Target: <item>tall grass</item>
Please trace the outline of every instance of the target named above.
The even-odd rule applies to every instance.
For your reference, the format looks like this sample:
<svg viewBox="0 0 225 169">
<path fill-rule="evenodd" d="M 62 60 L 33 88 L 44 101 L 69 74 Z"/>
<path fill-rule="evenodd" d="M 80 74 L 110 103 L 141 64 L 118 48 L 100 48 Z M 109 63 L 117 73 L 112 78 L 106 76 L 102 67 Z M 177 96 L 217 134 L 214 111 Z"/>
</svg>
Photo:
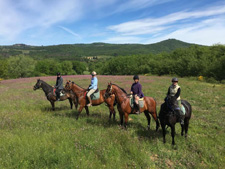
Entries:
<svg viewBox="0 0 225 169">
<path fill-rule="evenodd" d="M 128 130 L 124 130 L 119 127 L 119 118 L 117 110 L 116 121 L 108 121 L 109 112 L 107 107 L 103 104 L 100 106 L 89 108 L 91 116 L 87 117 L 85 111 L 82 112 L 79 120 L 74 119 L 77 113 L 76 109 L 70 110 L 68 101 L 60 102 L 56 102 L 56 112 L 51 111 L 51 105 L 46 99 L 42 91 L 33 91 L 32 87 L 36 82 L 36 78 L 28 78 L 30 79 L 6 80 L 1 82 L 0 87 L 1 96 L 0 101 L 0 168 L 91 168 L 224 168 L 225 164 L 225 127 L 224 123 L 225 113 L 225 85 L 217 85 L 200 82 L 185 78 L 181 78 L 179 83 L 182 89 L 182 99 L 188 100 L 192 104 L 193 110 L 193 115 L 190 121 L 188 137 L 187 139 L 179 135 L 181 131 L 179 123 L 176 126 L 175 146 L 171 145 L 171 138 L 169 128 L 166 137 L 167 142 L 163 145 L 162 138 L 162 131 L 155 132 L 155 122 L 151 119 L 151 129 L 147 132 L 147 121 L 144 114 L 138 115 L 130 115 Z M 154 97 L 158 103 L 157 107 L 158 111 L 161 103 L 162 103 L 170 83 L 171 77 L 141 76 L 140 81 L 143 87 L 143 91 L 145 95 Z M 132 83 L 132 76 L 98 76 L 100 89 L 106 88 L 108 80 L 115 83 L 129 91 Z M 74 81 L 82 86 L 87 87 L 90 81 L 90 76 L 74 76 L 72 77 L 64 77 L 64 80 L 69 79 Z M 53 85 L 56 79 L 45 77 L 45 81 Z"/>
</svg>

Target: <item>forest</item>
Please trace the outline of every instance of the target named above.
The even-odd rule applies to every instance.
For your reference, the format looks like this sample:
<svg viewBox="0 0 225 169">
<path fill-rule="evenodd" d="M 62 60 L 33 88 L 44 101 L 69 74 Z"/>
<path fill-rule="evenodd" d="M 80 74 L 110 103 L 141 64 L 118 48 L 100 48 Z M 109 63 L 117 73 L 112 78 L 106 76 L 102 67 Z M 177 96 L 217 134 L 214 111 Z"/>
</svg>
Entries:
<svg viewBox="0 0 225 169">
<path fill-rule="evenodd" d="M 216 44 L 218 45 L 208 46 L 193 45 L 177 48 L 171 51 L 165 51 L 165 46 L 160 50 L 156 48 L 159 52 L 140 53 L 134 52 L 119 54 L 121 49 L 119 47 L 117 53 L 114 51 L 103 53 L 101 53 L 101 50 L 93 56 L 102 56 L 100 54 L 105 54 L 110 57 L 97 57 L 93 60 L 85 59 L 81 60 L 76 57 L 70 57 L 67 59 L 64 57 L 55 56 L 49 57 L 44 57 L 34 56 L 32 53 L 28 55 L 24 52 L 20 53 L 15 52 L 9 56 L 0 55 L 0 77 L 5 79 L 14 78 L 55 75 L 58 71 L 65 75 L 83 74 L 86 72 L 94 70 L 99 74 L 106 75 L 131 75 L 135 74 L 164 75 L 175 75 L 181 77 L 194 77 L 203 76 L 207 81 L 215 82 L 215 81 L 225 83 L 225 45 Z M 87 49 L 86 54 L 89 53 Z M 112 52 L 111 56 L 108 55 Z M 63 56 L 69 55 L 68 53 Z M 107 51 L 107 49 L 103 50 Z"/>
</svg>

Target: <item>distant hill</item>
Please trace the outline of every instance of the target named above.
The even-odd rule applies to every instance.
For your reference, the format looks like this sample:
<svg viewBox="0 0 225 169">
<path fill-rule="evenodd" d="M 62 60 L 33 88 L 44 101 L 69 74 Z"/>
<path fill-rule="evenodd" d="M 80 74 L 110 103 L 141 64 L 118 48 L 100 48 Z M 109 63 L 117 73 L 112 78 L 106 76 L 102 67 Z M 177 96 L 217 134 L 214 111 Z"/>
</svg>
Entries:
<svg viewBox="0 0 225 169">
<path fill-rule="evenodd" d="M 31 46 L 23 44 L 17 44 L 10 46 L 0 46 L 0 57 L 4 57 L 14 56 L 22 54 L 30 56 L 36 59 L 53 58 L 63 60 L 79 60 L 82 58 L 90 56 L 102 56 L 100 57 L 108 56 L 112 56 L 110 57 L 121 55 L 125 56 L 127 55 L 144 54 L 148 54 L 152 53 L 155 54 L 163 52 L 170 52 L 178 48 L 187 48 L 194 44 L 184 42 L 174 39 L 167 39 L 169 40 L 162 41 L 157 43 L 145 45 L 141 44 L 113 44 L 103 43 L 81 44 L 71 44 L 65 45 L 43 46 Z"/>
</svg>

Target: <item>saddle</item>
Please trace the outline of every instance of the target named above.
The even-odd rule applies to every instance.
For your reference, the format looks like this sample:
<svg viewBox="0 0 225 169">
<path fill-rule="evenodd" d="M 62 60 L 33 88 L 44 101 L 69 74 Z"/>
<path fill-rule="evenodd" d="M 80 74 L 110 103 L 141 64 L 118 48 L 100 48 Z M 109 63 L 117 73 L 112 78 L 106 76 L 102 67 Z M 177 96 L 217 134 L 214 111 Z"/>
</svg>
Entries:
<svg viewBox="0 0 225 169">
<path fill-rule="evenodd" d="M 144 106 L 144 98 L 140 98 L 138 102 L 140 108 L 143 108 Z M 134 106 L 135 103 L 136 105 L 134 97 L 131 96 L 130 99 L 130 105 L 132 109 Z"/>
<path fill-rule="evenodd" d="M 61 90 L 60 93 L 60 97 L 65 96 L 65 94 L 63 90 Z M 53 95 L 56 96 L 56 89 L 54 87 L 53 91 Z"/>
<path fill-rule="evenodd" d="M 100 98 L 100 92 L 98 88 L 97 88 L 95 92 L 92 94 L 91 94 L 90 98 L 91 96 L 91 100 L 96 100 Z M 90 101 L 88 99 L 87 96 L 88 91 L 87 91 L 83 94 L 85 95 L 88 102 Z"/>
</svg>

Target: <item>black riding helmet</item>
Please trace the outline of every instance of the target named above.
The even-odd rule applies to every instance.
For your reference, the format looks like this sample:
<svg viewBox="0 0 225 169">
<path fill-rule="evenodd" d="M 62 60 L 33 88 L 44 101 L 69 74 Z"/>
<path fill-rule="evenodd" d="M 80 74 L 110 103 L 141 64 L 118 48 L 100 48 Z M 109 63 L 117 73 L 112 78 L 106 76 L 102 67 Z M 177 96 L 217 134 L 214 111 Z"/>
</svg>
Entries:
<svg viewBox="0 0 225 169">
<path fill-rule="evenodd" d="M 57 74 L 57 76 L 61 75 L 59 71 Z"/>
<path fill-rule="evenodd" d="M 172 77 L 172 82 L 178 82 L 178 78 L 174 77 L 173 79 Z"/>
<path fill-rule="evenodd" d="M 134 80 L 138 79 L 139 81 L 139 76 L 138 75 L 134 75 L 133 77 L 133 81 Z"/>
</svg>

